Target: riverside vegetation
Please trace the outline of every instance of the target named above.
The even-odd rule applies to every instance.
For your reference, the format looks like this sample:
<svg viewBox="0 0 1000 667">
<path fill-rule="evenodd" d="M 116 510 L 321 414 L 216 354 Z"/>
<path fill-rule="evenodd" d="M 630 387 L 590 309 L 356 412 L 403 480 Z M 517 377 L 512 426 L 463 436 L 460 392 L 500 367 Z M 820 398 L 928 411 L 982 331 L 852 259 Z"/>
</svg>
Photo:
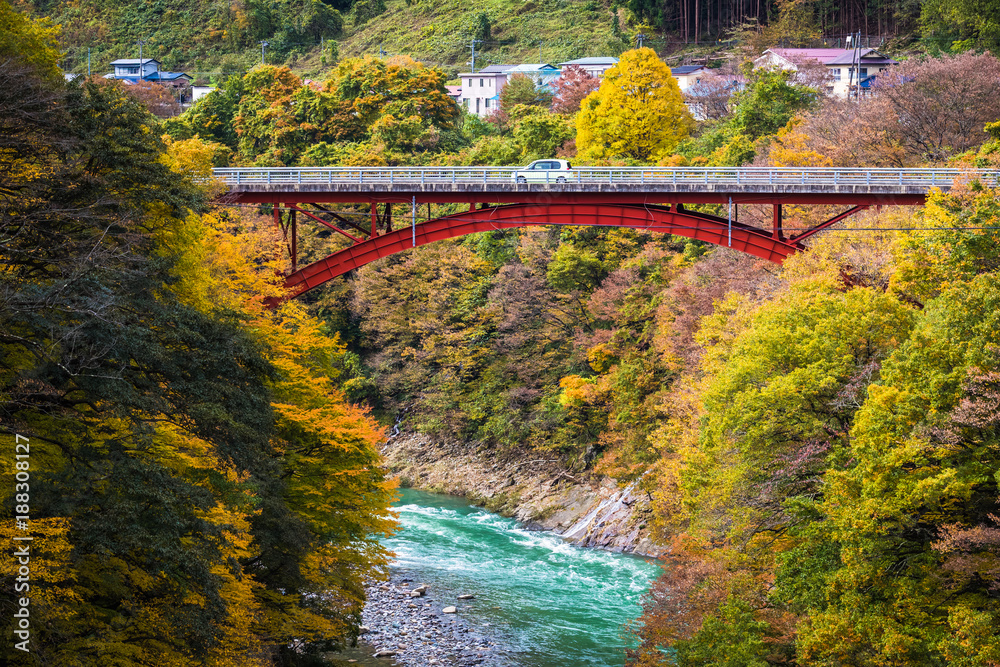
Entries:
<svg viewBox="0 0 1000 667">
<path fill-rule="evenodd" d="M 556 105 L 523 85 L 512 85 L 490 122 L 463 115 L 445 97 L 443 72 L 406 58 L 345 60 L 321 83 L 305 86 L 288 68 L 261 67 L 229 81 L 182 116 L 159 124 L 115 84 L 57 84 L 51 29 L 0 7 L 17 38 L 0 43 L 12 97 L 4 113 L 5 224 L 3 428 L 55 442 L 37 459 L 39 548 L 56 567 L 45 573 L 38 614 L 55 620 L 38 635 L 51 652 L 118 650 L 119 664 L 147 664 L 153 654 L 242 664 L 348 637 L 360 606 L 360 581 L 385 563 L 374 538 L 390 528 L 384 508 L 391 492 L 377 472 L 378 425 L 356 403 L 432 437 L 466 442 L 485 456 L 555 458 L 573 474 L 603 474 L 640 485 L 652 502 L 646 521 L 669 550 L 665 570 L 647 598 L 628 660 L 635 665 L 991 665 L 1000 661 L 1000 596 L 997 408 L 1000 191 L 972 180 L 916 209 L 894 209 L 852 217 L 781 267 L 684 239 L 617 229 L 550 229 L 488 233 L 431 245 L 372 264 L 271 315 L 259 300 L 276 292 L 274 240 L 254 212 L 204 208 L 209 193 L 184 177 L 210 165 L 511 164 L 556 153 L 594 164 L 837 166 L 996 165 L 1000 154 L 997 58 L 974 52 L 909 61 L 883 78 L 885 85 L 860 103 L 831 100 L 781 74 L 744 69 L 747 86 L 698 124 L 679 103 L 680 91 L 647 49 L 630 50 L 600 86 L 576 76 L 557 85 Z M 639 80 L 652 101 L 634 113 L 660 113 L 660 136 L 628 134 L 644 122 L 616 123 L 615 97 Z M 303 239 L 303 262 L 331 251 L 340 241 L 323 231 Z M 830 217 L 828 207 L 785 209 L 790 229 Z M 740 222 L 767 225 L 771 211 L 741 205 Z"/>
<path fill-rule="evenodd" d="M 213 150 L 198 142 L 163 143 L 154 118 L 117 85 L 66 85 L 59 70 L 53 31 L 0 5 L 0 258 L 0 429 L 8 443 L 18 434 L 31 441 L 29 503 L 28 533 L 14 526 L 14 445 L 3 446 L 1 535 L 8 545 L 14 536 L 30 534 L 30 588 L 14 593 L 19 561 L 5 556 L 0 562 L 5 664 L 100 665 L 315 665 L 321 652 L 355 637 L 367 579 L 384 572 L 388 556 L 378 541 L 395 525 L 387 508 L 395 493 L 379 469 L 380 426 L 363 410 L 347 402 L 338 386 L 346 348 L 324 323 L 293 302 L 272 313 L 262 299 L 279 293 L 277 239 L 250 216 L 206 207 L 212 187 L 204 185 Z M 15 605 L 20 596 L 30 599 L 30 653 L 12 649 Z"/>
</svg>

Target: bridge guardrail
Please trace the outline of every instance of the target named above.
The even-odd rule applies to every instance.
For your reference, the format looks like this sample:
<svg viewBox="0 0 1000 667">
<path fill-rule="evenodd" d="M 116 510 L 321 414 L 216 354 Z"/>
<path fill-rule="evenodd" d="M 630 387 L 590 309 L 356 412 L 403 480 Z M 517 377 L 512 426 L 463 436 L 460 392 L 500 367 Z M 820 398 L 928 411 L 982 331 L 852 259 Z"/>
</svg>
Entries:
<svg viewBox="0 0 1000 667">
<path fill-rule="evenodd" d="M 567 184 L 597 184 L 704 185 L 709 184 L 746 186 L 761 185 L 802 186 L 815 185 L 833 186 L 846 185 L 917 187 L 951 187 L 957 178 L 975 176 L 992 185 L 1000 185 L 1000 171 L 923 168 L 919 169 L 853 168 L 754 168 L 679 167 L 675 168 L 647 167 L 579 167 L 571 170 L 547 172 L 548 183 L 555 184 L 557 178 L 567 178 Z M 303 167 L 299 168 L 222 168 L 213 170 L 213 175 L 228 185 L 237 186 L 299 184 L 319 185 L 326 184 L 438 185 L 451 184 L 512 184 L 513 173 L 522 167 L 391 167 Z M 523 187 L 541 184 L 534 182 Z"/>
</svg>

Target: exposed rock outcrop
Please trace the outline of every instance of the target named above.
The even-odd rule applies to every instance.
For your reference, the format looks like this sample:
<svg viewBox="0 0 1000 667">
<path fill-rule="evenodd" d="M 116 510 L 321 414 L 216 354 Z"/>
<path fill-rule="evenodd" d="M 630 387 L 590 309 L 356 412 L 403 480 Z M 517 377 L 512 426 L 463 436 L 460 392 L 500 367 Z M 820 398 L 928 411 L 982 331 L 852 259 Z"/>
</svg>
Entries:
<svg viewBox="0 0 1000 667">
<path fill-rule="evenodd" d="M 424 436 L 403 433 L 390 439 L 382 448 L 388 467 L 400 480 L 402 486 L 466 497 L 469 501 L 518 520 L 530 528 L 553 531 L 582 546 L 595 547 L 650 556 L 658 556 L 663 551 L 649 537 L 646 521 L 650 514 L 649 497 L 633 484 L 622 489 L 612 478 L 596 478 L 567 471 L 553 458 L 531 452 L 526 456 L 508 456 L 498 460 L 492 452 L 477 451 L 468 446 L 434 441 Z"/>
</svg>

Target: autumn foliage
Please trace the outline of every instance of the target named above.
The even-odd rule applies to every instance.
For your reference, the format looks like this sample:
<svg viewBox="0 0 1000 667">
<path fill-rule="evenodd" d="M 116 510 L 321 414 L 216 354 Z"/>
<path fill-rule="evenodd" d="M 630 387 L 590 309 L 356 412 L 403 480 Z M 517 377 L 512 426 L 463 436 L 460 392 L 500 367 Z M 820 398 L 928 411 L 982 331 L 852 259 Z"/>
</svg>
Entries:
<svg viewBox="0 0 1000 667">
<path fill-rule="evenodd" d="M 616 158 L 628 158 L 641 161 L 656 160 L 669 155 L 690 132 L 694 122 L 686 108 L 677 83 L 669 69 L 650 48 L 624 52 L 616 66 L 607 71 L 598 89 L 583 100 L 577 122 L 577 146 L 581 155 L 589 159 Z"/>
<path fill-rule="evenodd" d="M 13 447 L 5 454 L 3 538 L 31 534 L 31 652 L 6 650 L 7 664 L 226 665 L 296 664 L 355 637 L 366 579 L 383 573 L 387 556 L 377 540 L 394 527 L 387 508 L 394 491 L 382 475 L 375 446 L 383 431 L 365 410 L 348 403 L 339 387 L 346 347 L 299 303 L 271 312 L 262 299 L 280 294 L 278 238 L 255 214 L 210 210 L 206 202 L 216 189 L 203 180 L 220 147 L 195 138 L 162 142 L 155 119 L 118 85 L 67 85 L 19 53 L 46 40 L 46 27 L 22 20 L 14 49 L 0 53 L 0 80 L 13 95 L 0 100 L 3 122 L 0 311 L 0 431 L 30 440 L 30 534 L 15 526 Z M 12 629 L 18 561 L 6 557 L 0 564 L 5 628 Z"/>
<path fill-rule="evenodd" d="M 583 99 L 599 88 L 600 82 L 597 77 L 592 76 L 581 67 L 576 65 L 568 65 L 563 70 L 560 76 L 551 85 L 553 91 L 552 110 L 561 114 L 574 114 L 580 110 Z"/>
</svg>

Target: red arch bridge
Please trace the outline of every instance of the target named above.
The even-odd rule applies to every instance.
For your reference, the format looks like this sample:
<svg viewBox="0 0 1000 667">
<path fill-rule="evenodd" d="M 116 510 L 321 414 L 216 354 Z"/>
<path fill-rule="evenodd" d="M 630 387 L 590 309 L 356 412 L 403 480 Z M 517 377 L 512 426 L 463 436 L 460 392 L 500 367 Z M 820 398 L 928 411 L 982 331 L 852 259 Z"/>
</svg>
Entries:
<svg viewBox="0 0 1000 667">
<path fill-rule="evenodd" d="M 473 233 L 536 225 L 574 225 L 627 227 L 677 235 L 728 247 L 777 263 L 806 248 L 805 239 L 872 205 L 922 205 L 932 187 L 946 191 L 962 179 L 976 178 L 992 186 L 1000 185 L 1000 172 L 945 169 L 714 168 L 581 168 L 547 173 L 544 181 L 516 182 L 515 168 L 487 167 L 419 168 L 360 168 L 262 168 L 216 169 L 213 174 L 228 187 L 223 203 L 272 204 L 275 223 L 283 229 L 292 264 L 286 279 L 290 299 L 374 260 L 420 245 Z M 298 215 L 343 235 L 351 245 L 307 266 L 298 267 Z M 844 210 L 824 222 L 789 236 L 783 226 L 783 205 L 835 205 Z M 738 222 L 739 205 L 767 204 L 773 208 L 772 225 L 767 230 Z M 331 204 L 370 204 L 371 219 L 361 224 L 331 209 Z M 431 204 L 464 204 L 468 210 L 432 218 Z M 685 205 L 722 204 L 726 217 L 688 210 Z M 393 220 L 393 204 L 408 204 L 407 216 Z"/>
</svg>

